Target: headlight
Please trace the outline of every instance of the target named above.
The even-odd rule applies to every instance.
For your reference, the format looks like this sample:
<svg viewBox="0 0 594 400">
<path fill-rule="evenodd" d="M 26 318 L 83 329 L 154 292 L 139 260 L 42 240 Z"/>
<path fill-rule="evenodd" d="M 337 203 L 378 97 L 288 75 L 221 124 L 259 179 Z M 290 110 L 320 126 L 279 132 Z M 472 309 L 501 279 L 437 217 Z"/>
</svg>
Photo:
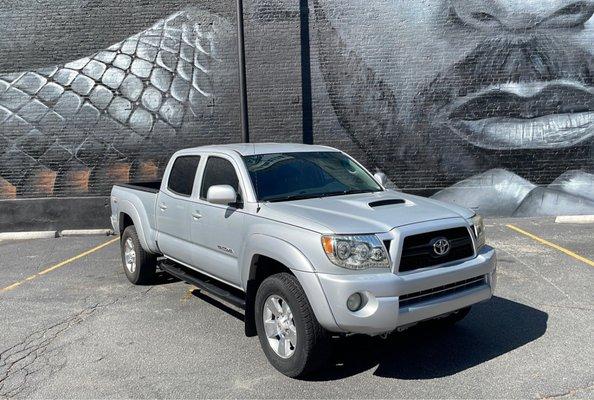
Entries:
<svg viewBox="0 0 594 400">
<path fill-rule="evenodd" d="M 473 230 L 475 237 L 477 249 L 481 248 L 485 243 L 485 233 L 483 217 L 477 214 L 471 218 L 471 222 Z"/>
<path fill-rule="evenodd" d="M 372 268 L 389 268 L 390 264 L 387 252 L 382 242 L 374 235 L 332 235 L 332 236 L 322 236 L 322 246 L 326 254 L 332 263 L 338 266 L 349 269 L 358 270 Z"/>
</svg>

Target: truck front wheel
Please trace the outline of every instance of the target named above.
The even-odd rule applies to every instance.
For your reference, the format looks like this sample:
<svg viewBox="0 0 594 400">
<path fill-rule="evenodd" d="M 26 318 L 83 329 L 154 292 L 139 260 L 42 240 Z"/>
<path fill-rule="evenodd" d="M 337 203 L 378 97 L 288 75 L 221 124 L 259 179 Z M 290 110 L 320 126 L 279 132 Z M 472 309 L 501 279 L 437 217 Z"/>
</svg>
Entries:
<svg viewBox="0 0 594 400">
<path fill-rule="evenodd" d="M 136 285 L 149 284 L 154 278 L 156 271 L 156 258 L 142 248 L 135 227 L 131 224 L 123 232 L 120 243 L 122 260 L 125 274 L 130 282 Z"/>
<path fill-rule="evenodd" d="M 310 374 L 320 368 L 326 360 L 329 353 L 328 344 L 328 335 L 318 322 L 312 310 L 305 293 L 295 276 L 288 273 L 279 273 L 269 277 L 262 282 L 257 291 L 255 302 L 256 326 L 260 342 L 263 350 L 270 363 L 280 372 L 290 377 L 298 377 Z"/>
</svg>

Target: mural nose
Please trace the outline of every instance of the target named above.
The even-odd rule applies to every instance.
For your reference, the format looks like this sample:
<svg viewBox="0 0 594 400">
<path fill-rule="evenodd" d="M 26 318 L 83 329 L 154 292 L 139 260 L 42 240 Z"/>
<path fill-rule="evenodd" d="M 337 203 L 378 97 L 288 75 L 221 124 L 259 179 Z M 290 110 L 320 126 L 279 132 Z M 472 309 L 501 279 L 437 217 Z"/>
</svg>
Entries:
<svg viewBox="0 0 594 400">
<path fill-rule="evenodd" d="M 462 23 L 473 28 L 481 30 L 492 30 L 523 31 L 536 28 L 546 29 L 555 28 L 569 28 L 581 26 L 589 20 L 594 13 L 594 1 L 556 0 L 452 0 L 452 10 Z"/>
</svg>

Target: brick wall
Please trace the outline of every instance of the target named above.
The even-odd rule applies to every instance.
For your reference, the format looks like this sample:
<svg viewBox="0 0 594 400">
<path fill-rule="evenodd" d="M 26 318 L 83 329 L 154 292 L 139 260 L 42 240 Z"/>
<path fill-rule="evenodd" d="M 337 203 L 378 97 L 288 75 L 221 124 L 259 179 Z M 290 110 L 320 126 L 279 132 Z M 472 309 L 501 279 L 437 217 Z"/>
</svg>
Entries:
<svg viewBox="0 0 594 400">
<path fill-rule="evenodd" d="M 251 140 L 300 142 L 303 138 L 302 112 L 312 109 L 313 141 L 344 149 L 373 169 L 385 172 L 395 187 L 476 208 L 486 214 L 513 216 L 549 214 L 594 213 L 594 100 L 591 95 L 594 28 L 594 2 L 433 1 L 295 0 L 246 0 L 246 41 Z M 134 0 L 119 5 L 105 0 L 92 3 L 43 0 L 43 7 L 19 0 L 0 5 L 3 15 L 9 16 L 0 31 L 0 180 L 0 199 L 106 195 L 114 182 L 159 178 L 169 154 L 182 147 L 240 141 L 234 1 L 225 0 L 178 3 L 172 0 Z M 311 104 L 302 100 L 302 27 L 304 4 L 309 8 L 311 67 Z"/>
</svg>

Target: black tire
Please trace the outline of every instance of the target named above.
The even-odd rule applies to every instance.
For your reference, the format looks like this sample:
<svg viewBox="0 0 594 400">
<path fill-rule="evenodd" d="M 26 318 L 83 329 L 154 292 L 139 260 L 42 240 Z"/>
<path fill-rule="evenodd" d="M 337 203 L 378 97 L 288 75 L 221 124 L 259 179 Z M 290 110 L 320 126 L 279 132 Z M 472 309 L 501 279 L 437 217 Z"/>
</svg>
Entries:
<svg viewBox="0 0 594 400">
<path fill-rule="evenodd" d="M 271 364 L 280 372 L 287 376 L 295 378 L 309 375 L 323 366 L 329 355 L 329 336 L 327 332 L 318 322 L 303 290 L 296 277 L 288 273 L 279 273 L 269 277 L 262 282 L 257 291 L 255 302 L 255 311 L 256 328 L 263 351 Z M 265 331 L 263 317 L 265 301 L 272 295 L 277 295 L 286 301 L 292 311 L 293 319 L 297 334 L 297 339 L 293 354 L 287 358 L 280 357 L 270 345 Z"/>
<path fill-rule="evenodd" d="M 156 272 L 156 257 L 143 249 L 140 243 L 135 227 L 132 224 L 125 229 L 121 237 L 120 244 L 122 261 L 125 274 L 130 282 L 136 285 L 143 285 L 152 283 L 154 281 Z M 128 239 L 130 239 L 136 255 L 136 264 L 134 269 L 132 272 L 126 265 L 125 249 Z"/>
</svg>

